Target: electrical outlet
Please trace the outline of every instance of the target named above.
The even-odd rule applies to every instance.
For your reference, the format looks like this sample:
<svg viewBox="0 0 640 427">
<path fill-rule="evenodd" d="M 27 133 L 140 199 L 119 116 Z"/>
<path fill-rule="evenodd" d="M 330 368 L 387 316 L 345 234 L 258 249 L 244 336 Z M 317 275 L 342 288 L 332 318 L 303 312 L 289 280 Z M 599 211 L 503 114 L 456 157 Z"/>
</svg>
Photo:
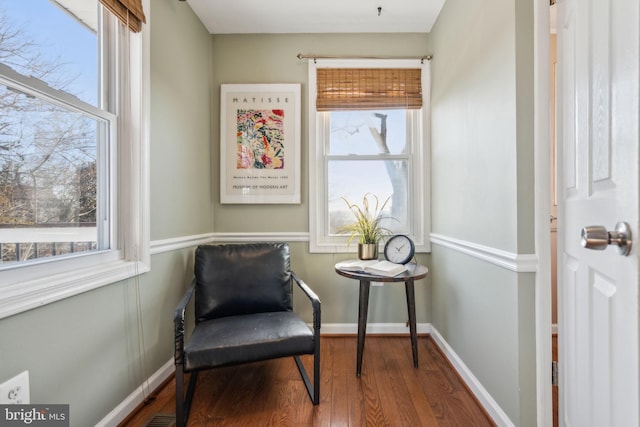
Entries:
<svg viewBox="0 0 640 427">
<path fill-rule="evenodd" d="M 28 371 L 25 371 L 0 384 L 0 404 L 29 404 L 29 378 Z"/>
</svg>

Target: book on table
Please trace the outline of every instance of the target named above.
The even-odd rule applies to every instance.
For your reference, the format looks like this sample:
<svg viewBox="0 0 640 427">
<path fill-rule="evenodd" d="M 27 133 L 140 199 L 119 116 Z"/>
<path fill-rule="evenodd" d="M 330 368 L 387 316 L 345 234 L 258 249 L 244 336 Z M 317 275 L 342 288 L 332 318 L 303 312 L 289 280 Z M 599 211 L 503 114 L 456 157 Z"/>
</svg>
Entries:
<svg viewBox="0 0 640 427">
<path fill-rule="evenodd" d="M 376 275 L 390 277 L 394 277 L 408 270 L 404 264 L 398 264 L 385 260 L 361 260 L 349 260 L 336 263 L 336 268 L 346 271 Z"/>
</svg>

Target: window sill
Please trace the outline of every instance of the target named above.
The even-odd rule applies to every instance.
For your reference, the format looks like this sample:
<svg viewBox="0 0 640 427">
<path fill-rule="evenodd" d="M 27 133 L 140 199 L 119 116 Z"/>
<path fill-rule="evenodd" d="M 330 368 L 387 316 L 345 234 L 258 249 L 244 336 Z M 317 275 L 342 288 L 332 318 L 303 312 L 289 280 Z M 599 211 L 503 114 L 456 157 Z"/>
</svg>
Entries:
<svg viewBox="0 0 640 427">
<path fill-rule="evenodd" d="M 63 273 L 34 280 L 6 285 L 0 284 L 0 319 L 7 317 L 57 301 L 144 273 L 150 270 L 149 265 L 138 261 L 124 261 L 120 260 L 94 266 L 69 273 Z"/>
<path fill-rule="evenodd" d="M 357 253 L 358 247 L 358 243 L 352 243 L 349 245 L 342 243 L 327 243 L 309 242 L 309 253 Z M 430 253 L 431 249 L 430 242 L 421 242 L 414 239 L 415 249 L 415 253 Z M 381 255 L 384 251 L 385 243 L 379 243 L 379 252 Z"/>
</svg>

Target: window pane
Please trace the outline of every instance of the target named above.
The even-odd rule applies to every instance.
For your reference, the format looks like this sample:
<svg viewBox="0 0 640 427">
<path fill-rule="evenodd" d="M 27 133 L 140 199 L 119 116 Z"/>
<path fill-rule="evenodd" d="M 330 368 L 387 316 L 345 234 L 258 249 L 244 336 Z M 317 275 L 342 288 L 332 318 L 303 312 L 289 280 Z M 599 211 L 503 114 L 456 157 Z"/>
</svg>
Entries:
<svg viewBox="0 0 640 427">
<path fill-rule="evenodd" d="M 39 0 L 0 1 L 0 61 L 23 75 L 36 77 L 56 89 L 65 91 L 94 106 L 98 106 L 99 82 L 99 54 L 97 37 L 98 7 L 97 0 Z"/>
<path fill-rule="evenodd" d="M 402 154 L 406 152 L 407 128 L 406 110 L 387 110 L 383 111 L 330 111 L 330 126 L 331 130 L 329 146 L 329 154 L 336 155 L 356 154 L 361 155 L 373 155 L 387 152 L 391 154 Z"/>
<path fill-rule="evenodd" d="M 329 233 L 334 236 L 341 227 L 353 221 L 353 216 L 342 197 L 346 198 L 350 203 L 360 205 L 366 193 L 377 196 L 380 206 L 389 198 L 383 215 L 392 217 L 384 225 L 394 232 L 407 232 L 407 226 L 408 199 L 407 170 L 408 164 L 406 160 L 386 160 L 382 161 L 374 160 L 337 161 L 331 160 L 328 164 L 328 197 Z"/>
<path fill-rule="evenodd" d="M 11 263 L 106 248 L 110 243 L 98 238 L 97 217 L 108 219 L 98 213 L 98 206 L 106 213 L 106 206 L 97 200 L 98 171 L 105 169 L 98 161 L 98 140 L 106 141 L 106 124 L 88 116 L 27 94 L 15 87 L 0 86 L 0 263 Z M 0 1 L 0 62 L 25 76 L 37 78 L 51 87 L 72 95 L 94 106 L 98 106 L 100 89 L 98 35 L 98 0 L 30 0 L 30 1 Z M 100 192 L 104 200 L 108 200 L 107 192 Z"/>
<path fill-rule="evenodd" d="M 99 140 L 107 134 L 105 123 L 78 112 L 72 111 L 4 86 L 0 86 L 0 246 L 3 263 L 97 249 L 98 243 L 96 221 L 98 209 L 96 186 L 98 180 L 98 156 Z"/>
</svg>

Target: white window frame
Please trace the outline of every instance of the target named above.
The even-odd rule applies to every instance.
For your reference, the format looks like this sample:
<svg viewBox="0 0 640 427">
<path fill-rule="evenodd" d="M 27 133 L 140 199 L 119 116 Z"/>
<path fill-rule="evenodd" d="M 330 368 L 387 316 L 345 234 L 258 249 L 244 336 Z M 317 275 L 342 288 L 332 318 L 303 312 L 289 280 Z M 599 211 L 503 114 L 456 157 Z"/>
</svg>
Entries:
<svg viewBox="0 0 640 427">
<path fill-rule="evenodd" d="M 149 199 L 149 121 L 150 31 L 149 24 L 144 25 L 140 33 L 131 33 L 118 24 L 114 16 L 103 11 L 103 19 L 110 41 L 118 40 L 118 45 L 126 47 L 117 52 L 109 51 L 111 68 L 100 71 L 104 76 L 118 74 L 117 84 L 110 83 L 111 92 L 102 96 L 116 103 L 115 116 L 88 105 L 82 105 L 82 110 L 112 124 L 109 130 L 110 135 L 117 135 L 117 141 L 110 144 L 110 173 L 112 177 L 110 185 L 110 239 L 112 249 L 78 254 L 62 258 L 45 258 L 14 266 L 0 271 L 0 319 L 84 292 L 132 277 L 150 270 Z M 4 78 L 24 89 L 26 93 L 36 93 L 42 97 L 71 109 L 78 109 L 78 100 L 50 88 L 45 84 L 9 71 L 4 66 L 0 71 Z M 149 0 L 143 0 L 143 7 L 149 9 Z"/>
<path fill-rule="evenodd" d="M 316 72 L 318 68 L 422 68 L 423 108 L 414 114 L 418 120 L 412 121 L 417 125 L 408 131 L 415 135 L 414 143 L 408 149 L 410 154 L 408 162 L 408 197 L 410 211 L 408 215 L 409 235 L 415 243 L 416 252 L 430 252 L 430 107 L 430 69 L 428 61 L 417 59 L 404 60 L 392 59 L 314 59 L 309 61 L 308 93 L 309 129 L 309 217 L 310 231 L 309 249 L 311 253 L 343 253 L 354 252 L 354 245 L 349 246 L 347 236 L 342 237 L 330 236 L 327 203 L 328 181 L 327 172 L 328 158 L 326 139 L 326 131 L 328 126 L 327 113 L 316 112 L 317 82 Z M 353 156 L 356 160 L 364 156 Z"/>
</svg>

